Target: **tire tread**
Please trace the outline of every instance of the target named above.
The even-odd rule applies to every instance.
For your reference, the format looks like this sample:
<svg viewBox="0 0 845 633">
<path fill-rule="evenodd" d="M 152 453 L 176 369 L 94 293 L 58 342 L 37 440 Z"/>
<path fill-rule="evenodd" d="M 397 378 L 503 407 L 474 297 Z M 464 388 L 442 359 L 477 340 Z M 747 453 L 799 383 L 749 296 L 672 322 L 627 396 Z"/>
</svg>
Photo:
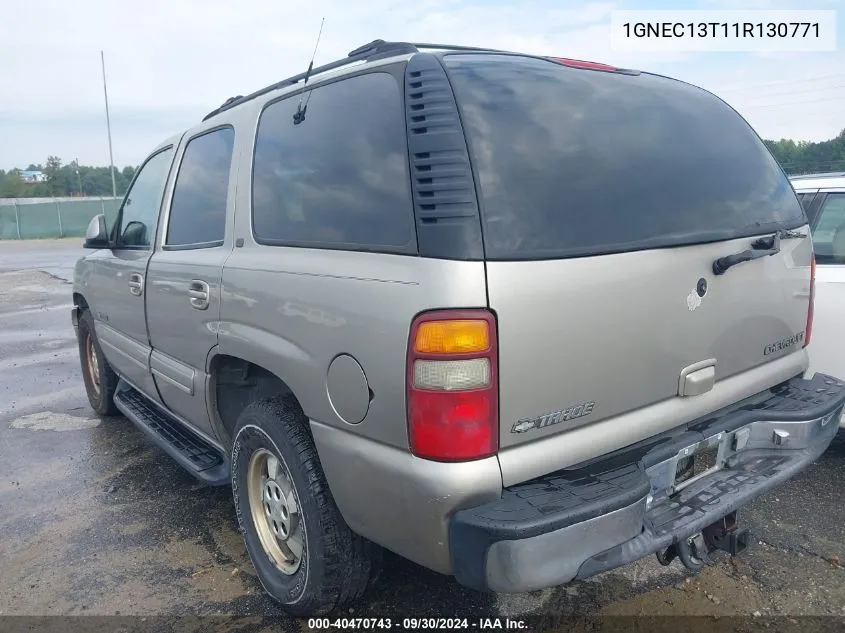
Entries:
<svg viewBox="0 0 845 633">
<path fill-rule="evenodd" d="M 110 366 L 103 353 L 96 334 L 93 318 L 89 310 L 84 309 L 79 316 L 78 328 L 79 326 L 78 345 L 83 379 L 90 404 L 96 413 L 101 416 L 108 417 L 120 415 L 114 401 L 114 395 L 119 381 L 119 377 Z M 90 382 L 86 365 L 85 348 L 85 335 L 90 330 L 95 349 L 98 356 L 100 371 L 100 398 L 97 402 L 93 395 L 93 386 Z"/>
<path fill-rule="evenodd" d="M 318 511 L 315 523 L 319 527 L 323 543 L 324 577 L 319 587 L 305 588 L 313 594 L 303 597 L 295 605 L 285 606 L 294 615 L 322 615 L 347 606 L 362 596 L 377 575 L 381 564 L 382 552 L 381 548 L 351 530 L 343 519 L 330 491 L 305 417 L 296 399 L 289 395 L 254 402 L 245 409 L 237 426 L 236 433 L 240 430 L 244 418 L 259 419 L 268 424 L 274 423 L 298 458 L 299 463 L 287 465 L 290 469 L 298 468 L 308 483 L 308 491 L 302 491 L 314 501 Z"/>
</svg>

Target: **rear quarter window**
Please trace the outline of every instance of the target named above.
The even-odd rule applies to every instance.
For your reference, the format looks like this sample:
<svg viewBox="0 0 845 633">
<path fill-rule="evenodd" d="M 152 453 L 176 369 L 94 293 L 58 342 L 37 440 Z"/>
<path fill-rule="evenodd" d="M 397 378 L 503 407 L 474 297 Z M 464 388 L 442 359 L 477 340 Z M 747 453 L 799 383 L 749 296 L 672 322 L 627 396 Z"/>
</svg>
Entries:
<svg viewBox="0 0 845 633">
<path fill-rule="evenodd" d="M 444 57 L 462 115 L 481 197 L 486 255 L 490 259 L 548 258 L 605 253 L 729 239 L 786 226 L 800 226 L 807 220 L 789 182 L 758 136 L 738 114 L 710 93 L 682 82 L 647 74 L 636 76 L 575 69 L 545 60 L 515 56 L 457 54 Z"/>
<path fill-rule="evenodd" d="M 348 78 L 315 88 L 301 97 L 295 96 L 271 103 L 261 115 L 256 140 L 253 169 L 253 229 L 256 240 L 262 244 L 379 251 L 404 253 L 416 249 L 401 93 L 396 79 L 388 73 L 375 72 Z M 305 120 L 294 125 L 294 115 L 301 105 L 307 105 Z"/>
</svg>

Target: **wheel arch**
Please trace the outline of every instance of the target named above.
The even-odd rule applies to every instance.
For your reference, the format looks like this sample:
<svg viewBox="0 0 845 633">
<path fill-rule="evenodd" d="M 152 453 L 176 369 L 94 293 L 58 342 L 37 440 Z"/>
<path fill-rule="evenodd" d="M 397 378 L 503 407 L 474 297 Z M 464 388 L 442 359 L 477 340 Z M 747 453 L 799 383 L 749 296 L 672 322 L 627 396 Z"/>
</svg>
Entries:
<svg viewBox="0 0 845 633">
<path fill-rule="evenodd" d="M 88 309 L 89 307 L 87 300 L 82 293 L 74 291 L 72 295 L 73 305 L 80 309 Z"/>
<path fill-rule="evenodd" d="M 302 409 L 302 403 L 288 383 L 275 372 L 252 360 L 239 355 L 221 354 L 218 348 L 211 350 L 207 363 L 209 416 L 219 439 L 227 449 L 231 448 L 234 437 L 234 430 L 241 412 L 252 402 L 267 398 L 292 396 Z"/>
</svg>

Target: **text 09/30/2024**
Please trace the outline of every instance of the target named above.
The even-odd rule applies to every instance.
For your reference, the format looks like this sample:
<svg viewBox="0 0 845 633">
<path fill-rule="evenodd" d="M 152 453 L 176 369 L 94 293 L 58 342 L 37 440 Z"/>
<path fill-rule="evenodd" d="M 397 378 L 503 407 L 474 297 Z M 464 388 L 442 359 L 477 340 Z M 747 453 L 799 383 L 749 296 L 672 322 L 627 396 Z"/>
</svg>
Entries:
<svg viewBox="0 0 845 633">
<path fill-rule="evenodd" d="M 486 618 L 478 618 L 409 617 L 400 619 L 396 618 L 309 618 L 308 623 L 309 630 L 481 630 L 525 630 L 530 627 L 524 620 L 498 617 Z"/>
</svg>

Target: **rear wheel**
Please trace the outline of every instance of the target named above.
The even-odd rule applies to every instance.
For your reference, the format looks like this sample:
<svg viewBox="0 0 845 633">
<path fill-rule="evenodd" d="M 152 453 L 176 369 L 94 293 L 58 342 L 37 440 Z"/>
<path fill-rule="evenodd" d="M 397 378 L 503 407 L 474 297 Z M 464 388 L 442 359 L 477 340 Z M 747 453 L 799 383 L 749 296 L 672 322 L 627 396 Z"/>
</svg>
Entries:
<svg viewBox="0 0 845 633">
<path fill-rule="evenodd" d="M 96 336 L 93 318 L 88 310 L 84 310 L 80 316 L 78 326 L 78 336 L 79 352 L 84 383 L 89 402 L 96 413 L 102 416 L 113 416 L 118 414 L 113 397 L 118 381 L 118 377 L 112 369 L 105 358 Z"/>
<path fill-rule="evenodd" d="M 360 597 L 376 574 L 381 561 L 381 549 L 350 530 L 340 515 L 327 484 L 302 411 L 293 397 L 257 401 L 246 408 L 238 419 L 232 453 L 232 487 L 239 524 L 245 540 L 247 550 L 264 589 L 292 615 L 303 617 L 325 614 Z"/>
</svg>

